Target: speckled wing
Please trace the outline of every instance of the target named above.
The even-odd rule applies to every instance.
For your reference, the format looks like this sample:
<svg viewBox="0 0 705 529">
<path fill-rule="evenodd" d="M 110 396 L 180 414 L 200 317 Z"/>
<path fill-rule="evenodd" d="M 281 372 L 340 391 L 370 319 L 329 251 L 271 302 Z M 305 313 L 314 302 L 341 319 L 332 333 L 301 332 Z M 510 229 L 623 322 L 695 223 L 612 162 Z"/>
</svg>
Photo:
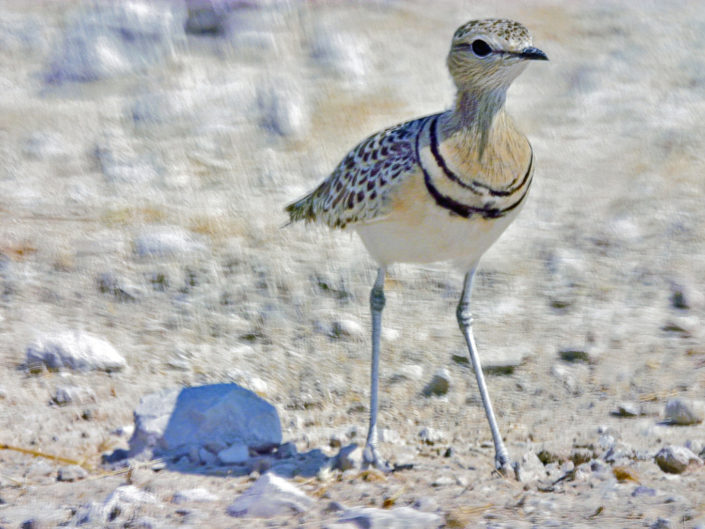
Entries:
<svg viewBox="0 0 705 529">
<path fill-rule="evenodd" d="M 386 215 L 390 204 L 390 196 L 407 174 L 415 169 L 418 164 L 415 149 L 416 138 L 428 116 L 398 125 L 372 135 L 348 153 L 328 178 L 321 183 L 313 192 L 286 207 L 292 222 L 301 220 L 322 222 L 331 227 L 344 228 L 350 224 L 377 219 Z"/>
</svg>

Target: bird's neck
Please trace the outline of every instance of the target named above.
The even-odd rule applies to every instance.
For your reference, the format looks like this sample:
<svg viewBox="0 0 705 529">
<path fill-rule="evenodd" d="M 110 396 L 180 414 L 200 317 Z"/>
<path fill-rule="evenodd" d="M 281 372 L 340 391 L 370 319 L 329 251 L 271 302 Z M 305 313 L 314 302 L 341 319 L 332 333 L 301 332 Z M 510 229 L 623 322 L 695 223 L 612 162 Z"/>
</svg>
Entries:
<svg viewBox="0 0 705 529">
<path fill-rule="evenodd" d="M 481 158 L 493 133 L 505 124 L 505 115 L 504 106 L 506 99 L 506 87 L 491 89 L 481 89 L 473 87 L 460 87 L 457 94 L 454 107 L 442 124 L 442 135 L 447 138 L 455 137 L 469 145 L 473 145 L 479 158 Z"/>
</svg>

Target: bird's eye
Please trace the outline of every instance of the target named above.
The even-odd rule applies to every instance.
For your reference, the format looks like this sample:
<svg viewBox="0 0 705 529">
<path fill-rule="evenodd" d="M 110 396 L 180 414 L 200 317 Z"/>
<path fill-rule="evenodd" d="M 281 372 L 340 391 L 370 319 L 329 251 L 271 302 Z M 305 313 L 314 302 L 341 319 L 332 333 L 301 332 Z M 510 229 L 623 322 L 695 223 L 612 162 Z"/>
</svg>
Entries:
<svg viewBox="0 0 705 529">
<path fill-rule="evenodd" d="M 472 42 L 472 50 L 474 54 L 478 57 L 485 57 L 491 53 L 491 47 L 484 41 L 479 39 Z"/>
</svg>

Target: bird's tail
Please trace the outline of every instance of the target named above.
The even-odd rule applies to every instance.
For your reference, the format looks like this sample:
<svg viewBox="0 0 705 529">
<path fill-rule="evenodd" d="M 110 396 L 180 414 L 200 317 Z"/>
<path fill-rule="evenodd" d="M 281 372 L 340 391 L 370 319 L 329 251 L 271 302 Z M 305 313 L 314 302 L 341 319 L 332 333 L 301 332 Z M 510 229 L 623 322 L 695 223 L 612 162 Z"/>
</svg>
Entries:
<svg viewBox="0 0 705 529">
<path fill-rule="evenodd" d="M 286 206 L 285 210 L 289 215 L 290 223 L 296 222 L 302 220 L 309 222 L 316 220 L 316 214 L 314 210 L 314 193 L 311 193 Z"/>
</svg>

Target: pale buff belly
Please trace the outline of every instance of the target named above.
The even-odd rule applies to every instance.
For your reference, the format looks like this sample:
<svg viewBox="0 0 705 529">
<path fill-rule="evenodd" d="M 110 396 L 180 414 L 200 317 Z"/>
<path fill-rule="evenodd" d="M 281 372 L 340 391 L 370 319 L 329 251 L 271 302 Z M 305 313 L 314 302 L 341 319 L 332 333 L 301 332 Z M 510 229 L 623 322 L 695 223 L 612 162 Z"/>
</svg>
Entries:
<svg viewBox="0 0 705 529">
<path fill-rule="evenodd" d="M 449 261 L 463 270 L 468 270 L 476 266 L 481 257 L 498 238 L 514 219 L 521 208 L 517 208 L 503 218 L 486 220 L 478 216 L 467 219 L 456 215 L 451 215 L 448 211 L 429 201 L 424 201 L 424 205 L 400 212 L 393 212 L 385 218 L 370 222 L 357 224 L 355 228 L 372 257 L 383 267 L 394 263 L 426 263 Z"/>
</svg>

